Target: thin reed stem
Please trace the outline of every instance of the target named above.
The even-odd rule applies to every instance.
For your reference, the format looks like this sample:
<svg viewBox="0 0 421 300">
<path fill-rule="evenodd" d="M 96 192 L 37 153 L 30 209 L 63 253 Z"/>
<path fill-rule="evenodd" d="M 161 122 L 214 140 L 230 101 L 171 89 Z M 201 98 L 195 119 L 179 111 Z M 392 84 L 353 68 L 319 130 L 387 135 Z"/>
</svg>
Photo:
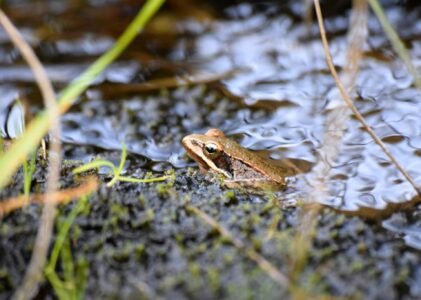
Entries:
<svg viewBox="0 0 421 300">
<path fill-rule="evenodd" d="M 49 168 L 47 176 L 47 191 L 45 195 L 45 204 L 41 217 L 41 221 L 39 226 L 31 259 L 20 288 L 18 288 L 13 296 L 14 299 L 26 299 L 32 297 L 35 289 L 42 277 L 42 270 L 45 263 L 49 244 L 51 239 L 55 209 L 55 203 L 51 197 L 58 187 L 59 172 L 61 160 L 61 141 L 60 143 L 61 130 L 59 118 L 60 114 L 55 98 L 55 93 L 47 74 L 41 63 L 36 56 L 33 50 L 1 9 L 0 11 L 0 22 L 14 44 L 19 50 L 34 74 L 35 80 L 40 89 L 45 105 L 49 114 L 49 118 L 51 123 L 51 137 L 49 161 Z"/>
</svg>

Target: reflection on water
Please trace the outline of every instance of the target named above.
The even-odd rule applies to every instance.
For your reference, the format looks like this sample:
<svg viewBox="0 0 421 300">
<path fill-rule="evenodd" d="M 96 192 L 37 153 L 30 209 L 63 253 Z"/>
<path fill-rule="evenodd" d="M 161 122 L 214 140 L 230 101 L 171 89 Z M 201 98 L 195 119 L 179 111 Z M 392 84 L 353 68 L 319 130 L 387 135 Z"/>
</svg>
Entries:
<svg viewBox="0 0 421 300">
<path fill-rule="evenodd" d="M 222 80 L 222 90 L 230 100 L 206 85 L 158 92 L 150 95 L 129 95 L 113 96 L 115 101 L 105 101 L 106 93 L 89 91 L 78 106 L 63 117 L 63 141 L 80 145 L 91 145 L 106 149 L 120 149 L 123 141 L 130 151 L 158 162 L 168 162 L 177 167 L 187 166 L 179 140 L 190 132 L 203 132 L 210 127 L 218 127 L 239 140 L 244 146 L 256 150 L 267 150 L 276 158 L 287 157 L 315 163 L 319 160 L 319 149 L 323 140 L 326 110 L 338 98 L 333 80 L 328 72 L 316 25 L 305 25 L 294 16 L 262 9 L 256 12 L 251 4 L 242 4 L 226 10 L 229 17 L 202 24 L 190 20 L 179 25 L 180 33 L 169 46 L 157 43 L 154 53 L 170 49 L 166 57 L 171 60 L 168 64 L 183 65 L 190 71 L 207 72 L 218 74 L 233 70 L 241 70 Z M 356 84 L 357 98 L 354 102 L 375 131 L 415 180 L 421 185 L 421 118 L 419 114 L 421 103 L 421 93 L 413 87 L 413 81 L 400 60 L 394 58 L 384 34 L 374 18 L 369 18 L 369 35 Z M 357 210 L 361 207 L 384 209 L 390 203 L 401 203 L 411 200 L 416 193 L 354 118 L 348 124 L 338 159 L 331 163 L 330 175 L 326 180 L 330 190 L 330 197 L 323 200 L 324 204 L 345 210 Z M 79 34 L 74 36 L 64 35 L 44 46 L 34 37 L 34 42 L 44 56 L 53 58 L 47 69 L 55 83 L 66 83 L 89 64 L 88 58 L 101 52 L 113 42 L 113 36 Z M 145 62 L 133 53 L 145 50 L 136 43 L 122 63 L 113 65 L 95 84 L 139 82 L 158 77 L 170 69 L 156 63 L 154 59 L 144 54 Z M 404 8 L 396 7 L 388 10 L 388 16 L 397 28 L 402 30 L 413 58 L 421 57 L 421 43 L 416 40 L 421 31 L 421 21 L 415 12 L 409 14 Z M 348 17 L 338 16 L 326 20 L 334 63 L 339 70 L 347 66 L 346 58 Z M 404 235 L 407 243 L 420 249 L 420 223 L 397 213 L 383 223 L 386 228 Z M 12 61 L 0 73 L 0 80 L 18 85 L 32 83 L 32 76 L 26 68 L 15 63 L 15 56 L 9 53 L 1 58 L 3 62 Z M 264 103 L 270 110 L 251 107 Z M 76 57 L 83 57 L 82 62 L 74 63 Z M 176 67 L 171 75 L 182 73 Z M 232 98 L 241 99 L 241 103 L 235 102 Z M 6 48 L 2 45 L 3 55 Z"/>
<path fill-rule="evenodd" d="M 23 134 L 25 127 L 25 110 L 23 105 L 16 90 L 5 85 L 0 87 L 0 93 L 2 96 L 2 101 L 0 101 L 0 138 L 10 139 L 14 139 L 19 137 Z"/>
</svg>

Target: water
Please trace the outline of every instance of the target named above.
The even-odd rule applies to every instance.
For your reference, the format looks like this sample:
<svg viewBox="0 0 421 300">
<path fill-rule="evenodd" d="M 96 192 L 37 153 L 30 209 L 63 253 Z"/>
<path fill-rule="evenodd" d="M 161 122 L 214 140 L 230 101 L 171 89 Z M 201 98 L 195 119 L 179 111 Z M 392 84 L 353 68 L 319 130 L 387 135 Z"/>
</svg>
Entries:
<svg viewBox="0 0 421 300">
<path fill-rule="evenodd" d="M 327 68 L 316 24 L 308 26 L 285 15 L 268 17 L 266 12 L 253 13 L 252 5 L 242 4 L 229 10 L 231 14 L 244 16 L 237 19 L 216 21 L 195 40 L 196 49 L 190 61 L 201 62 L 199 67 L 215 73 L 239 67 L 248 70 L 221 81 L 229 93 L 243 100 L 247 106 L 265 102 L 274 103 L 271 113 L 263 118 L 250 118 L 227 120 L 222 127 L 230 134 L 244 134 L 243 145 L 255 149 L 275 149 L 287 157 L 303 159 L 314 162 L 318 161 L 318 152 L 324 139 L 327 108 L 340 99 L 335 90 L 335 84 Z M 356 82 L 356 105 L 372 127 L 394 155 L 414 178 L 417 183 L 421 183 L 419 155 L 419 129 L 421 125 L 417 110 L 420 105 L 421 93 L 413 87 L 413 81 L 400 60 L 393 57 L 389 46 L 375 18 L 371 17 L 369 21 L 369 38 L 364 47 L 364 55 Z M 326 181 L 332 186 L 330 199 L 325 199 L 323 203 L 346 210 L 355 210 L 361 207 L 384 209 L 388 203 L 406 202 L 417 194 L 396 169 L 355 119 L 351 119 L 348 123 L 338 159 L 332 163 L 330 175 Z M 330 38 L 330 48 L 336 67 L 340 70 L 347 66 L 346 56 L 347 42 L 344 32 L 349 26 L 348 18 L 337 16 L 326 21 L 327 30 L 334 38 Z M 395 25 L 407 22 L 413 25 L 415 37 L 421 25 L 414 12 L 409 20 L 402 7 L 388 10 L 389 17 Z M 411 57 L 419 57 L 421 53 L 416 39 L 411 50 Z M 411 41 L 411 34 L 406 29 L 405 38 Z"/>
<path fill-rule="evenodd" d="M 265 150 L 274 158 L 288 157 L 305 161 L 312 165 L 319 161 L 326 130 L 325 126 L 328 109 L 340 101 L 334 82 L 327 68 L 316 24 L 308 25 L 297 19 L 303 10 L 299 4 L 292 4 L 285 13 L 281 7 L 260 5 L 258 9 L 250 4 L 244 3 L 226 8 L 222 17 L 202 23 L 188 19 L 178 23 L 176 32 L 156 33 L 154 46 L 144 46 L 138 41 L 117 64 L 112 65 L 80 100 L 78 105 L 62 118 L 64 142 L 110 150 L 120 150 L 123 141 L 131 153 L 145 157 L 155 162 L 152 168 L 156 170 L 172 166 L 181 168 L 191 164 L 185 158 L 180 142 L 184 135 L 194 132 L 204 132 L 211 127 L 217 127 L 238 140 L 246 147 L 256 150 Z M 396 58 L 376 19 L 369 16 L 369 33 L 355 86 L 355 103 L 370 125 L 417 183 L 421 185 L 421 118 L 419 114 L 421 94 L 413 85 L 413 80 L 400 60 Z M 330 191 L 322 204 L 347 211 L 356 211 L 366 208 L 384 210 L 394 203 L 404 203 L 413 199 L 416 193 L 356 120 L 352 117 L 347 123 L 338 158 L 331 162 L 331 169 L 325 181 Z M 65 23 L 66 18 L 55 25 L 74 29 L 73 35 L 56 32 L 54 37 L 43 41 L 24 24 L 32 24 L 41 11 L 35 10 L 35 16 L 23 22 L 23 10 L 37 5 L 27 3 L 15 11 L 14 17 L 22 22 L 24 30 L 44 60 L 53 82 L 59 87 L 76 76 L 99 54 L 113 43 L 115 36 L 109 24 L 104 24 L 103 32 L 90 32 L 83 24 Z M 218 85 L 202 85 L 143 93 L 108 94 L 106 89 L 112 90 L 126 83 L 138 84 L 152 79 L 204 73 L 221 74 L 237 69 L 230 77 L 220 80 Z M 393 7 L 387 10 L 389 18 L 410 47 L 410 53 L 416 67 L 420 65 L 421 49 L 421 20 L 416 16 L 421 12 L 418 7 L 409 13 L 404 7 Z M 1 81 L 18 90 L 36 98 L 32 75 L 15 53 L 9 50 L 11 45 L 1 37 L 1 61 L 5 65 L 0 74 Z M 349 24 L 349 14 L 335 15 L 326 20 L 331 52 L 338 70 L 344 69 L 348 63 L 346 59 L 347 42 L 346 34 Z M 419 218 L 398 213 L 383 222 L 385 228 L 403 235 L 406 242 L 416 248 L 421 248 Z M 72 6 L 64 1 L 61 5 L 50 4 L 49 14 L 59 14 Z M 93 20 L 101 18 L 92 9 L 87 13 Z M 75 151 L 68 151 L 67 158 L 75 158 Z"/>
</svg>

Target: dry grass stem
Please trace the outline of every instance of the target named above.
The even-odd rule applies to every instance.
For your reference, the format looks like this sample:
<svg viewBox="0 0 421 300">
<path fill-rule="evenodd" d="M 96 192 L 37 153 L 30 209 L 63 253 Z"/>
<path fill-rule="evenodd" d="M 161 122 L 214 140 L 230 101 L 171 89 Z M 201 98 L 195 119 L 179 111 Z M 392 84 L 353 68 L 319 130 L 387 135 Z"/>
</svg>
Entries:
<svg viewBox="0 0 421 300">
<path fill-rule="evenodd" d="M 333 77 L 341 95 L 343 99 L 347 105 L 351 110 L 357 119 L 362 125 L 376 143 L 380 146 L 382 150 L 391 161 L 394 164 L 404 177 L 413 187 L 418 194 L 421 194 L 421 190 L 417 186 L 415 182 L 412 178 L 404 169 L 401 165 L 394 157 L 389 151 L 379 137 L 375 133 L 368 124 L 364 118 L 355 106 L 349 96 L 337 73 L 332 61 L 332 58 L 330 54 L 329 47 L 323 22 L 323 18 L 320 6 L 319 0 L 314 0 L 314 4 L 315 8 L 321 36 L 323 46 L 325 53 L 327 63 L 330 71 Z"/>
<path fill-rule="evenodd" d="M 353 6 L 351 14 L 350 27 L 348 34 L 348 46 L 346 58 L 346 64 L 344 67 L 344 71 L 340 78 L 344 81 L 344 86 L 349 94 L 353 95 L 354 91 L 355 83 L 359 70 L 359 65 L 363 55 L 363 48 L 368 35 L 368 8 L 366 0 L 353 0 Z"/>
<path fill-rule="evenodd" d="M 224 227 L 218 222 L 209 215 L 204 212 L 198 208 L 187 204 L 186 209 L 189 213 L 193 213 L 206 223 L 216 230 L 217 230 L 219 234 L 231 242 L 237 249 L 242 251 L 252 260 L 264 271 L 277 283 L 282 287 L 289 290 L 289 279 L 282 273 L 272 264 L 269 261 L 254 250 L 247 247 L 240 239 L 236 238 Z"/>
<path fill-rule="evenodd" d="M 156 79 L 154 79 L 144 82 L 136 84 L 127 84 L 107 86 L 103 87 L 98 87 L 98 89 L 110 94 L 119 93 L 130 93 L 149 92 L 163 89 L 176 88 L 184 86 L 189 86 L 194 85 L 211 83 L 217 81 L 233 76 L 235 74 L 240 72 L 242 70 L 231 70 L 218 74 L 197 74 L 180 76 Z"/>
<path fill-rule="evenodd" d="M 98 181 L 93 177 L 88 179 L 88 180 L 80 186 L 59 191 L 56 191 L 50 195 L 50 200 L 56 205 L 63 204 L 67 203 L 73 199 L 81 198 L 81 197 L 91 193 L 97 189 L 98 185 Z M 24 207 L 32 203 L 45 204 L 46 196 L 43 192 L 39 194 L 35 194 L 28 197 L 23 195 L 18 197 L 8 199 L 4 201 L 0 202 L 0 215 L 4 215 L 9 213 L 13 211 Z"/>
<path fill-rule="evenodd" d="M 150 299 L 161 300 L 162 298 L 156 295 L 156 294 L 149 285 L 145 282 L 134 276 L 132 277 L 128 277 L 128 281 L 140 292 L 142 296 L 141 299 Z"/>
<path fill-rule="evenodd" d="M 41 221 L 37 235 L 31 259 L 22 283 L 21 288 L 17 289 L 13 297 L 15 299 L 25 299 L 30 298 L 35 288 L 42 276 L 42 270 L 45 263 L 49 244 L 51 239 L 55 209 L 55 203 L 53 200 L 52 195 L 58 187 L 59 170 L 61 159 L 61 155 L 59 111 L 58 107 L 56 103 L 54 90 L 45 70 L 32 49 L 22 36 L 14 25 L 9 20 L 2 10 L 0 10 L 0 22 L 14 44 L 19 50 L 33 72 L 36 81 L 41 91 L 45 105 L 49 109 L 51 124 L 51 140 L 49 162 L 49 168 L 47 184 L 47 191 L 45 195 L 45 200 L 46 204 L 42 212 Z"/>
</svg>

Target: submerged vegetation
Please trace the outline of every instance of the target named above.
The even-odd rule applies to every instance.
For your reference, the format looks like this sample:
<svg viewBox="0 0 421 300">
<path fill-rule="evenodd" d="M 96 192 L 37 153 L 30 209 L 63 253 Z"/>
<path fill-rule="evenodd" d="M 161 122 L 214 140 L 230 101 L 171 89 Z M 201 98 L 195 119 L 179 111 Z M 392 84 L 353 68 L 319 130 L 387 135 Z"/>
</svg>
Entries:
<svg viewBox="0 0 421 300">
<path fill-rule="evenodd" d="M 351 8 L 338 8 L 334 11 L 314 0 L 314 11 L 303 3 L 273 3 L 255 4 L 251 2 L 218 4 L 172 1 L 157 15 L 165 0 L 146 0 L 142 7 L 127 0 L 117 4 L 63 4 L 61 17 L 79 9 L 94 17 L 120 16 L 130 10 L 133 19 L 119 37 L 105 23 L 104 36 L 112 36 L 112 42 L 98 35 L 93 43 L 73 41 L 77 35 L 47 33 L 55 28 L 32 29 L 55 47 L 35 47 L 26 43 L 7 15 L 28 27 L 41 21 L 35 17 L 24 23 L 17 3 L 4 4 L 0 22 L 16 48 L 31 68 L 46 106 L 44 110 L 32 103 L 34 115 L 20 138 L 5 146 L 2 137 L 0 151 L 0 216 L 0 296 L 16 299 L 54 296 L 60 299 L 103 298 L 255 298 L 276 299 L 288 297 L 296 299 L 377 298 L 385 297 L 415 299 L 421 296 L 417 283 L 421 278 L 421 230 L 419 226 L 420 200 L 417 167 L 402 161 L 402 139 L 415 146 L 418 140 L 396 134 L 399 120 L 407 118 L 417 126 L 411 114 L 399 115 L 399 109 L 385 107 L 367 85 L 372 71 L 365 65 L 376 65 L 379 58 L 395 67 L 393 59 L 369 43 L 375 15 L 406 68 L 405 73 L 397 67 L 390 72 L 400 84 L 398 88 L 385 84 L 386 95 L 400 94 L 404 109 L 415 111 L 420 105 L 420 77 L 410 58 L 409 42 L 401 40 L 388 19 L 387 9 L 398 9 L 388 2 L 384 10 L 377 0 L 353 0 Z M 201 176 L 197 170 L 189 168 L 180 144 L 180 139 L 191 131 L 223 125 L 233 138 L 242 138 L 241 143 L 272 157 L 289 156 L 298 175 L 289 179 L 289 190 L 278 193 L 255 194 L 237 190 L 226 190 L 211 176 Z M 100 48 L 101 40 L 109 49 L 66 86 L 57 84 L 51 65 L 43 66 L 36 56 L 54 64 L 66 50 L 72 63 L 79 56 L 94 61 L 90 46 Z M 296 56 L 284 58 L 281 54 L 295 52 L 298 58 L 315 64 L 304 71 L 287 69 Z M 321 93 L 302 85 L 303 92 L 287 85 L 294 81 L 313 79 L 320 80 Z M 37 148 L 49 131 L 48 161 L 37 154 Z M 296 34 L 295 40 L 282 37 L 287 46 L 278 44 L 271 30 Z M 81 41 L 92 30 L 82 18 Z M 55 14 L 50 5 L 41 1 L 37 9 Z M 360 213 L 366 206 L 373 211 L 370 221 Z M 387 193 L 392 184 L 402 190 L 402 194 Z M 52 86 L 64 87 L 55 98 Z M 346 28 L 341 21 L 350 12 Z M 337 54 L 344 43 L 346 55 Z M 218 5 L 222 5 L 224 13 L 221 18 Z M 388 169 L 376 174 L 378 166 Z M 327 99 L 323 105 L 317 104 L 318 99 Z M 340 210 L 354 211 L 353 217 Z M 39 93 L 30 92 L 28 96 L 39 97 Z M 421 23 L 413 15 L 409 21 Z M 303 123 L 292 121 L 303 116 Z M 363 164 L 355 163 L 364 155 Z M 343 157 L 344 149 L 351 153 Z"/>
</svg>

